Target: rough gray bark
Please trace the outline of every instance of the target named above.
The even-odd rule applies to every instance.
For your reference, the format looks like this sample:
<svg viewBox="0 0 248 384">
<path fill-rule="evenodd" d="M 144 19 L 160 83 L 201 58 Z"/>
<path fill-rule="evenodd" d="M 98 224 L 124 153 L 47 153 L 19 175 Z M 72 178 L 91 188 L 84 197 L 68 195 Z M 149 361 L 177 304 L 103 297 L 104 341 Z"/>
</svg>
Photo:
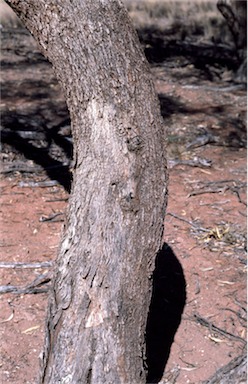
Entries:
<svg viewBox="0 0 248 384">
<path fill-rule="evenodd" d="M 144 336 L 151 291 L 151 277 L 154 267 L 155 256 L 161 245 L 166 199 L 166 168 L 163 143 L 163 131 L 158 102 L 147 64 L 126 11 L 119 0 L 90 0 L 80 1 L 58 0 L 12 0 L 8 2 L 37 40 L 45 56 L 51 61 L 65 93 L 72 122 L 75 167 L 73 185 L 54 281 L 54 288 L 49 303 L 46 338 L 40 383 L 63 383 L 136 384 L 145 382 L 145 349 Z"/>
</svg>

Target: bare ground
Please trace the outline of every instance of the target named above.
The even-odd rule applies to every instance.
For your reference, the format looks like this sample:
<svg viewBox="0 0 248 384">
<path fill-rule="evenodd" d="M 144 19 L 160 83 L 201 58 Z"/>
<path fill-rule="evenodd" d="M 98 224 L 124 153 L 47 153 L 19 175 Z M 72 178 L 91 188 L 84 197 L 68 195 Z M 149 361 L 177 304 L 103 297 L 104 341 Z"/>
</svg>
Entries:
<svg viewBox="0 0 248 384">
<path fill-rule="evenodd" d="M 187 285 L 187 300 L 181 323 L 175 337 L 162 383 L 201 383 L 234 358 L 245 353 L 246 339 L 246 172 L 245 124 L 246 91 L 242 86 L 234 84 L 228 71 L 210 79 L 205 72 L 193 65 L 184 58 L 177 57 L 151 67 L 165 122 L 170 174 L 168 207 L 165 222 L 165 240 L 172 248 L 183 268 Z M 1 102 L 3 131 L 1 213 L 1 262 L 10 263 L 50 262 L 55 260 L 67 202 L 70 176 L 70 136 L 67 112 L 63 99 L 50 67 L 40 56 L 35 45 L 27 35 L 9 31 L 3 40 L 2 75 L 2 98 Z M 0 295 L 1 306 L 0 317 L 1 347 L 1 382 L 15 384 L 34 383 L 37 377 L 44 332 L 45 311 L 48 293 L 36 291 L 49 288 L 49 282 L 30 288 L 32 293 L 4 293 Z M 1 287 L 26 287 L 38 277 L 52 271 L 52 267 L 34 268 L 5 268 L 1 265 Z M 28 138 L 26 132 L 40 132 L 40 138 Z M 53 186 L 45 184 L 51 180 L 55 181 Z"/>
</svg>

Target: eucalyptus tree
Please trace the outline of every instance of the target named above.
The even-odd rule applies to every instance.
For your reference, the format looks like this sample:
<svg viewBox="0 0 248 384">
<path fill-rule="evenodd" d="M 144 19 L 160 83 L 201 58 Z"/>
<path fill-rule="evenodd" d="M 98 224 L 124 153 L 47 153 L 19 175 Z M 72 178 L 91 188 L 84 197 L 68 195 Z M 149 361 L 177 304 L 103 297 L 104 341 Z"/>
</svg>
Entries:
<svg viewBox="0 0 248 384">
<path fill-rule="evenodd" d="M 41 50 L 51 63 L 64 92 L 71 118 L 74 144 L 74 163 L 73 182 L 62 240 L 56 262 L 52 292 L 49 299 L 45 342 L 40 379 L 41 383 L 62 383 L 137 384 L 146 382 L 145 345 L 145 330 L 150 299 L 155 257 L 161 246 L 166 202 L 166 191 L 167 179 L 162 118 L 149 68 L 126 10 L 120 0 L 9 0 L 8 2 L 37 41 Z"/>
</svg>

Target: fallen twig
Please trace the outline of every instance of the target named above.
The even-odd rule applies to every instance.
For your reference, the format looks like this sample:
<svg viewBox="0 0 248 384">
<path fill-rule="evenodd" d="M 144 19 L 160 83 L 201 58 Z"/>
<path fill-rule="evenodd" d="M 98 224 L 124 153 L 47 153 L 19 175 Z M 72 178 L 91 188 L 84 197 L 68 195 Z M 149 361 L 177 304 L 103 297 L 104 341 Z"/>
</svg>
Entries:
<svg viewBox="0 0 248 384">
<path fill-rule="evenodd" d="M 45 133 L 38 131 L 27 131 L 15 130 L 14 132 L 10 129 L 6 129 L 6 128 L 0 131 L 3 137 L 6 137 L 15 138 L 19 136 L 20 137 L 27 140 L 45 140 L 46 138 L 46 137 Z"/>
<path fill-rule="evenodd" d="M 240 313 L 230 308 L 220 308 L 220 310 L 229 311 L 235 314 L 238 318 L 241 324 L 242 321 L 242 326 L 246 326 L 247 318 L 242 316 Z"/>
<path fill-rule="evenodd" d="M 66 198 L 59 198 L 53 199 L 45 200 L 45 202 L 56 202 L 63 201 L 67 202 L 68 201 L 68 197 Z"/>
<path fill-rule="evenodd" d="M 29 269 L 44 268 L 49 268 L 53 266 L 53 262 L 51 261 L 47 261 L 45 262 L 36 262 L 32 263 L 18 262 L 0 262 L 0 268 L 21 268 L 25 269 L 25 268 Z"/>
<path fill-rule="evenodd" d="M 196 314 L 194 314 L 193 319 L 203 326 L 207 327 L 210 331 L 218 333 L 225 337 L 239 341 L 245 344 L 246 346 L 246 340 L 241 337 L 228 332 L 216 326 L 215 325 L 204 318 Z"/>
<path fill-rule="evenodd" d="M 11 285 L 4 286 L 0 286 L 0 294 L 6 293 L 25 294 L 30 294 L 45 293 L 49 291 L 50 290 L 50 286 L 43 288 L 40 287 L 50 282 L 51 280 L 52 274 L 53 273 L 49 272 L 47 273 L 39 276 L 31 283 L 24 287 L 11 286 Z"/>
<path fill-rule="evenodd" d="M 197 195 L 209 193 L 224 193 L 229 190 L 237 195 L 239 202 L 245 205 L 247 205 L 247 203 L 242 200 L 240 196 L 239 189 L 244 188 L 245 188 L 247 184 L 238 180 L 219 180 L 221 181 L 202 183 L 198 183 L 197 187 L 199 188 L 197 190 L 193 190 L 187 197 L 195 196 Z M 223 187 L 223 184 L 227 184 L 225 185 Z M 232 183 L 232 185 L 229 184 Z"/>
<path fill-rule="evenodd" d="M 244 354 L 233 359 L 233 360 L 223 367 L 217 370 L 213 376 L 207 380 L 202 382 L 202 384 L 229 384 L 233 383 L 238 384 L 238 383 L 242 384 L 246 383 L 247 375 L 247 358 L 246 354 Z"/>
<path fill-rule="evenodd" d="M 188 224 L 192 226 L 200 231 L 207 232 L 209 232 L 209 230 L 205 228 L 201 227 L 200 227 L 196 224 L 191 221 L 188 220 L 173 213 L 169 212 L 166 214 L 169 215 L 177 219 L 187 223 Z"/>
<path fill-rule="evenodd" d="M 236 299 L 238 298 L 234 298 L 234 300 L 235 304 L 239 306 L 245 313 L 247 313 L 247 309 L 245 305 L 247 304 L 243 304 Z"/>
<path fill-rule="evenodd" d="M 14 172 L 27 173 L 36 173 L 41 172 L 44 170 L 54 169 L 65 168 L 65 165 L 61 164 L 50 166 L 44 167 L 37 165 L 29 165 L 28 163 L 19 161 L 15 164 L 7 162 L 2 163 L 1 165 L 0 174 L 6 174 Z M 21 182 L 20 181 L 19 186 L 24 187 L 33 186 L 34 182 L 27 183 Z M 40 185 L 35 185 L 38 183 L 35 183 L 34 187 L 38 187 Z M 55 181 L 57 186 L 58 182 L 54 180 L 53 184 Z M 41 186 L 45 187 L 48 185 L 41 185 Z"/>
<path fill-rule="evenodd" d="M 196 191 L 192 191 L 187 197 L 198 196 L 196 195 L 211 193 L 222 193 L 227 192 L 225 191 L 229 188 L 223 187 L 222 188 L 214 189 L 210 189 L 210 188 L 208 189 Z"/>
<path fill-rule="evenodd" d="M 240 192 L 239 194 L 238 187 L 234 187 L 231 189 L 234 194 L 235 192 L 238 198 L 239 202 L 247 206 L 247 203 L 241 199 Z"/>
<path fill-rule="evenodd" d="M 14 172 L 33 173 L 40 172 L 43 170 L 41 166 L 36 166 L 27 164 L 23 162 L 24 163 L 20 162 L 16 164 L 3 163 L 2 165 L 2 169 L 0 169 L 0 173 L 2 174 L 6 174 Z"/>
<path fill-rule="evenodd" d="M 52 221 L 53 222 L 64 221 L 64 219 L 54 220 L 55 218 L 59 216 L 64 215 L 64 213 L 54 213 L 56 214 L 52 214 L 46 217 L 47 216 L 44 216 L 40 217 L 39 221 L 42 222 Z"/>
<path fill-rule="evenodd" d="M 206 145 L 210 143 L 213 143 L 218 142 L 218 137 L 213 136 L 210 132 L 205 131 L 205 133 L 195 138 L 195 140 L 194 140 L 186 146 L 186 149 L 189 150 L 193 148 L 195 148 Z"/>
<path fill-rule="evenodd" d="M 163 382 L 165 379 L 165 383 L 176 384 L 177 379 L 180 373 L 181 368 L 177 365 L 169 371 L 165 372 L 164 376 L 163 377 Z"/>
<path fill-rule="evenodd" d="M 208 168 L 212 166 L 212 161 L 204 158 L 201 158 L 197 156 L 196 155 L 193 159 L 187 160 L 178 160 L 180 159 L 169 160 L 168 163 L 169 168 L 172 168 L 177 165 L 185 165 L 193 167 L 199 167 Z"/>
<path fill-rule="evenodd" d="M 18 183 L 19 187 L 39 187 L 43 188 L 55 186 L 60 184 L 59 183 L 57 180 L 48 180 L 46 181 L 35 182 L 29 181 L 31 182 L 25 182 L 21 181 Z"/>
</svg>

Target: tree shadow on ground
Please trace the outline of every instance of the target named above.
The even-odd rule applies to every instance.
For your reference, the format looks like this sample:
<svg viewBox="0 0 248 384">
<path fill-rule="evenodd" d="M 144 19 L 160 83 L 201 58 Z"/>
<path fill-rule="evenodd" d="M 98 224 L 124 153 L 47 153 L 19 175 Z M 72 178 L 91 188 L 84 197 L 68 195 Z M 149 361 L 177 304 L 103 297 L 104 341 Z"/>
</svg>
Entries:
<svg viewBox="0 0 248 384">
<path fill-rule="evenodd" d="M 209 127 L 205 130 L 205 134 L 213 134 L 213 140 L 209 142 L 214 145 L 220 145 L 228 147 L 239 148 L 246 147 L 247 142 L 246 119 L 246 115 L 234 116 L 229 104 L 225 105 L 221 104 L 217 105 L 208 105 L 190 106 L 180 101 L 178 97 L 169 96 L 161 93 L 158 96 L 160 104 L 161 115 L 165 121 L 170 118 L 173 114 L 192 115 L 205 115 L 207 119 L 210 117 L 214 117 L 218 122 L 220 129 L 216 130 Z M 193 127 L 190 134 L 195 135 Z M 204 134 L 204 132 L 197 132 L 200 136 Z M 187 137 L 188 139 L 189 132 L 187 132 Z"/>
<path fill-rule="evenodd" d="M 150 64 L 151 63 L 161 63 L 172 57 L 185 57 L 195 66 L 207 71 L 209 73 L 207 66 L 221 66 L 233 70 L 237 70 L 240 64 L 240 62 L 236 48 L 231 38 L 229 43 L 224 42 L 208 38 L 202 42 L 202 31 L 198 31 L 196 34 L 189 30 L 187 38 L 186 40 L 184 34 L 179 32 L 178 27 L 174 28 L 175 29 L 161 30 L 153 26 L 153 27 L 138 28 L 137 32 L 141 43 L 144 48 L 144 52 Z M 220 28 L 220 39 L 221 37 L 221 26 Z"/>
<path fill-rule="evenodd" d="M 173 342 L 175 334 L 179 326 L 186 299 L 186 283 L 182 267 L 172 249 L 168 244 L 164 243 L 162 248 L 157 255 L 155 263 L 155 269 L 153 275 L 153 285 L 151 302 L 147 321 L 146 336 L 147 364 L 148 368 L 147 383 L 157 383 L 161 380 L 170 352 L 171 346 Z"/>
<path fill-rule="evenodd" d="M 70 128 L 70 117 L 64 96 L 52 70 L 52 66 L 39 51 L 36 44 L 30 34 L 24 29 L 7 29 L 3 30 L 1 65 L 3 72 L 3 80 L 1 89 L 2 99 L 1 124 L 1 142 L 6 168 L 18 170 L 25 160 L 30 160 L 22 172 L 27 173 L 40 172 L 44 170 L 49 179 L 56 181 L 60 184 L 70 193 L 72 177 L 70 170 L 73 153 L 73 145 Z M 14 160 L 16 168 L 10 163 Z"/>
<path fill-rule="evenodd" d="M 71 187 L 72 177 L 70 170 L 70 163 L 73 153 L 73 145 L 71 140 L 67 137 L 60 134 L 60 129 L 66 126 L 70 127 L 70 121 L 69 117 L 64 117 L 59 123 L 48 129 L 46 125 L 48 121 L 40 114 L 36 111 L 32 114 L 30 113 L 21 115 L 16 113 L 8 114 L 2 114 L 1 118 L 3 128 L 1 132 L 1 139 L 2 145 L 9 145 L 11 149 L 21 154 L 27 159 L 32 161 L 43 169 L 51 180 L 55 180 L 64 187 L 66 191 L 70 192 Z M 56 123 L 56 111 L 54 111 L 54 119 Z M 56 150 L 55 157 L 52 152 Z"/>
<path fill-rule="evenodd" d="M 179 101 L 179 98 L 177 97 L 170 96 L 160 93 L 158 96 L 160 104 L 160 106 L 161 114 L 164 119 L 169 118 L 172 114 L 177 113 L 183 113 L 183 114 L 192 112 L 186 107 L 186 105 Z"/>
</svg>

